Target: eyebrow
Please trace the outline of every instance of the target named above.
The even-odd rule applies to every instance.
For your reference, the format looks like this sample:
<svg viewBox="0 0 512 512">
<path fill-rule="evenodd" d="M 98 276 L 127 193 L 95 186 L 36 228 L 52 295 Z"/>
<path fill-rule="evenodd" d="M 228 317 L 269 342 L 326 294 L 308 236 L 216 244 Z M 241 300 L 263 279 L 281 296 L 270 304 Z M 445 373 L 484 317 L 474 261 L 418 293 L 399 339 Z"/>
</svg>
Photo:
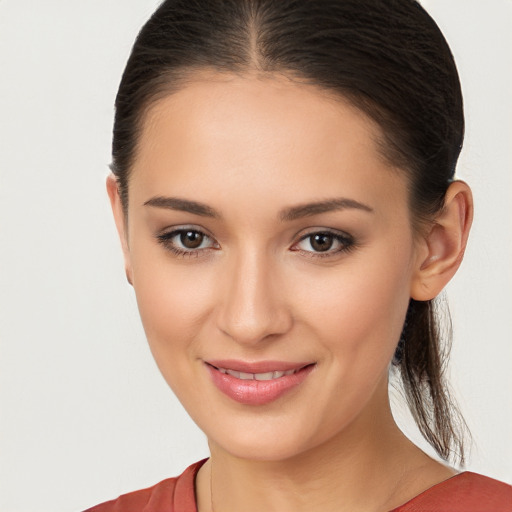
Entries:
<svg viewBox="0 0 512 512">
<path fill-rule="evenodd" d="M 171 197 L 157 196 L 150 199 L 144 203 L 145 206 L 149 206 L 174 210 L 182 211 L 205 217 L 217 218 L 221 218 L 221 215 L 215 210 L 209 206 L 199 202 L 179 198 Z"/>
<path fill-rule="evenodd" d="M 305 204 L 287 208 L 281 212 L 280 217 L 281 221 L 290 221 L 305 217 L 333 211 L 348 209 L 356 209 L 371 213 L 375 211 L 369 206 L 352 199 L 344 198 L 336 198 L 317 202 Z"/>
<path fill-rule="evenodd" d="M 326 200 L 294 206 L 285 209 L 280 212 L 279 217 L 281 221 L 292 221 L 301 218 L 328 212 L 349 209 L 356 209 L 371 213 L 375 211 L 369 206 L 352 199 L 344 198 L 335 198 Z M 219 219 L 222 218 L 221 214 L 211 207 L 206 204 L 181 198 L 172 197 L 156 196 L 146 201 L 143 205 L 154 207 L 182 211 L 201 216 Z"/>
</svg>

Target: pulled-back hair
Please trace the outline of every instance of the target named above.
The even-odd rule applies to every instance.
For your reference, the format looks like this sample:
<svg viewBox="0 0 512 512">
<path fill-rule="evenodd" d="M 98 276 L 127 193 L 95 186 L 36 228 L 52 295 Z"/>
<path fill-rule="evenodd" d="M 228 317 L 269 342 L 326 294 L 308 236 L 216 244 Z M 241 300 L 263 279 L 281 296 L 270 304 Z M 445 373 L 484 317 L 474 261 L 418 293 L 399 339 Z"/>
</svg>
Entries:
<svg viewBox="0 0 512 512">
<path fill-rule="evenodd" d="M 129 182 L 145 114 L 153 102 L 178 90 L 199 71 L 288 76 L 317 86 L 349 101 L 377 123 L 384 135 L 379 147 L 390 163 L 403 171 L 409 186 L 409 200 L 415 229 L 422 229 L 443 207 L 446 190 L 453 179 L 457 160 L 463 143 L 464 123 L 461 89 L 453 57 L 439 27 L 415 0 L 165 0 L 139 33 L 126 66 L 116 100 L 112 169 L 117 178 L 123 205 L 127 214 Z M 464 460 L 463 443 L 458 430 L 463 421 L 450 398 L 443 374 L 449 347 L 449 335 L 442 339 L 434 301 L 411 300 L 393 362 L 401 378 L 408 404 L 421 432 L 442 458 Z"/>
</svg>

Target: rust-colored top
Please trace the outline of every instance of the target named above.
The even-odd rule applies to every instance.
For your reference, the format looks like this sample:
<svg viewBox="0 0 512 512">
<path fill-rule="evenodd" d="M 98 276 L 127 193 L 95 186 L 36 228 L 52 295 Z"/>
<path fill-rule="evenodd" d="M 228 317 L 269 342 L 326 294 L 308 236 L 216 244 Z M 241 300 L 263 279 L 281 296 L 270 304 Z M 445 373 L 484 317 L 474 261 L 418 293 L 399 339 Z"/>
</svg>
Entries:
<svg viewBox="0 0 512 512">
<path fill-rule="evenodd" d="M 512 512 L 512 486 L 472 472 L 463 472 L 426 490 L 411 500 L 389 512 Z M 206 459 L 189 466 L 179 477 L 166 479 L 152 487 L 125 494 L 114 500 L 93 507 L 84 512 L 197 512 L 194 488 L 195 476 Z"/>
</svg>

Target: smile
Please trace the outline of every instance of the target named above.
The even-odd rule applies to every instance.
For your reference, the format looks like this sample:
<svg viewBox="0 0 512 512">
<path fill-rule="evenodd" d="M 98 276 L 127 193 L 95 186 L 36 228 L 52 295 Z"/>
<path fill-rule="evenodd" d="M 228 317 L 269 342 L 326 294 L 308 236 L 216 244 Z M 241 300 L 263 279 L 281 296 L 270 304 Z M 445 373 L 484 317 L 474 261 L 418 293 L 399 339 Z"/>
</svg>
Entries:
<svg viewBox="0 0 512 512">
<path fill-rule="evenodd" d="M 205 364 L 215 387 L 225 395 L 235 401 L 245 405 L 263 405 L 271 403 L 297 387 L 305 381 L 315 366 L 315 363 L 294 363 L 272 362 L 248 363 L 237 361 L 228 361 L 216 362 L 210 361 Z"/>
<path fill-rule="evenodd" d="M 262 373 L 252 373 L 240 372 L 228 369 L 222 368 L 218 368 L 216 369 L 222 373 L 227 374 L 239 379 L 244 380 L 250 380 L 267 381 L 280 378 L 284 376 L 291 375 L 299 371 L 299 369 L 284 371 L 274 371 Z"/>
</svg>

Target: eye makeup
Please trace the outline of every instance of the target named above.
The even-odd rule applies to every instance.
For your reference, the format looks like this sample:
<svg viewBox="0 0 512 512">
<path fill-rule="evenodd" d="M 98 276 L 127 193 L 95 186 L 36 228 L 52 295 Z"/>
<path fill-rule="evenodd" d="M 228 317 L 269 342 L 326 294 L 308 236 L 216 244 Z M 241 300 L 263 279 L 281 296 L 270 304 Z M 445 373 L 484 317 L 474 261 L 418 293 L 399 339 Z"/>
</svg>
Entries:
<svg viewBox="0 0 512 512">
<path fill-rule="evenodd" d="M 299 253 L 309 258 L 330 258 L 338 256 L 342 253 L 346 253 L 354 249 L 356 245 L 354 238 L 346 233 L 323 228 L 318 228 L 303 235 L 290 247 L 290 251 Z M 156 235 L 156 239 L 165 249 L 174 255 L 182 258 L 199 257 L 211 251 L 220 249 L 220 244 L 200 228 L 183 226 Z"/>
</svg>

